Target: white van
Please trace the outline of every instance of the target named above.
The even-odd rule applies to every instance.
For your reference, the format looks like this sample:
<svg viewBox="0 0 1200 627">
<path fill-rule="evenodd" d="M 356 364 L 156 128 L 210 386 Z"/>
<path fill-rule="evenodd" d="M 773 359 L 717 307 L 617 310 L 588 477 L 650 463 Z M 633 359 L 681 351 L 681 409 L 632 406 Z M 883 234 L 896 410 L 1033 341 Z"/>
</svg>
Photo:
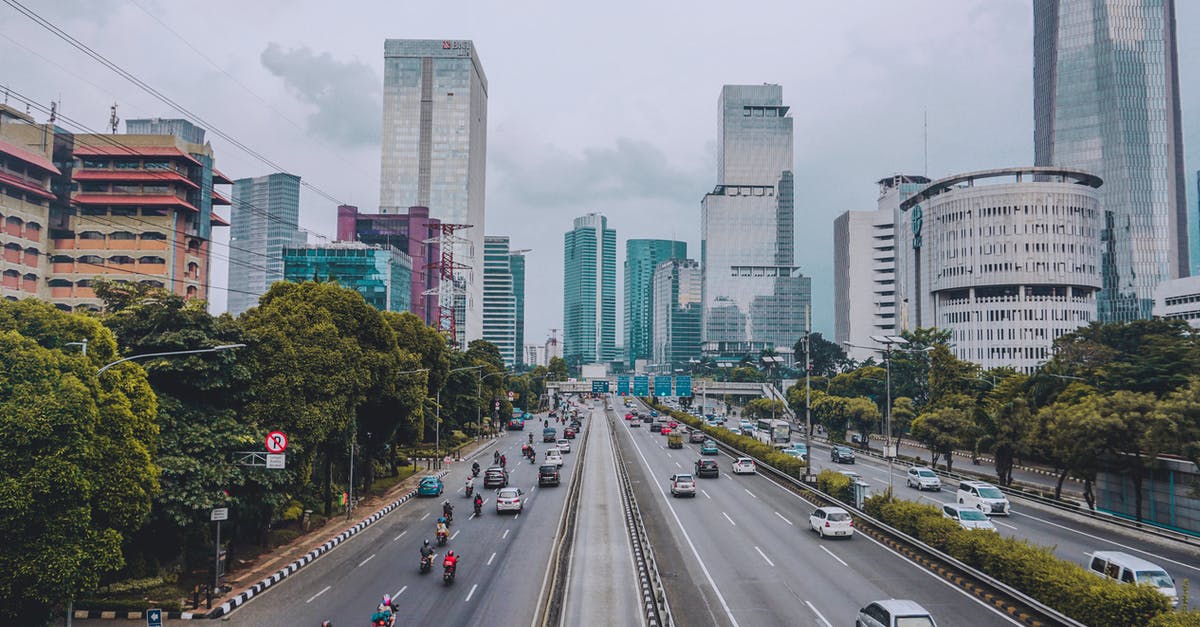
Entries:
<svg viewBox="0 0 1200 627">
<path fill-rule="evenodd" d="M 1161 593 L 1169 598 L 1173 606 L 1178 607 L 1179 600 L 1173 579 L 1160 567 L 1144 559 L 1123 552 L 1109 551 L 1097 551 L 1091 554 L 1088 569 L 1094 573 L 1124 583 L 1146 584 L 1155 587 Z"/>
</svg>

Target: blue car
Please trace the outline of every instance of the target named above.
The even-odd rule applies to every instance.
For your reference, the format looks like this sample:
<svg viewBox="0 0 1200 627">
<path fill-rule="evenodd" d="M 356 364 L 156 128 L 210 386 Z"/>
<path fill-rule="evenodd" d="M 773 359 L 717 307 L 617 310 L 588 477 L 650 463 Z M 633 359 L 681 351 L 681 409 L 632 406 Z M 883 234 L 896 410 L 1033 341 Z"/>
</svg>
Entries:
<svg viewBox="0 0 1200 627">
<path fill-rule="evenodd" d="M 442 480 L 435 476 L 428 476 L 421 479 L 418 490 L 418 496 L 440 496 L 444 490 L 444 486 Z"/>
<path fill-rule="evenodd" d="M 715 442 L 711 440 L 708 440 L 701 446 L 700 451 L 701 455 L 715 455 L 719 454 L 719 452 Z"/>
</svg>

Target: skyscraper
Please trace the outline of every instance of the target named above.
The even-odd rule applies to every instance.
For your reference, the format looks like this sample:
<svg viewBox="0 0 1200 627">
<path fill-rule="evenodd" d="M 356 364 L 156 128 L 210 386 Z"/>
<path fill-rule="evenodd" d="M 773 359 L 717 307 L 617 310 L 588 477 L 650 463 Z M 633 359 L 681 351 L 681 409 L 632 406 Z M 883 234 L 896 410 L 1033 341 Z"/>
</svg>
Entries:
<svg viewBox="0 0 1200 627">
<path fill-rule="evenodd" d="M 611 362 L 615 357 L 616 231 L 608 228 L 606 217 L 598 213 L 590 213 L 574 219 L 574 228 L 564 235 L 564 335 L 562 356 L 570 368 L 577 370 L 582 364 Z"/>
<path fill-rule="evenodd" d="M 652 358 L 655 364 L 665 365 L 667 372 L 701 356 L 701 275 L 699 262 L 688 259 L 670 259 L 659 264 L 653 273 Z"/>
<path fill-rule="evenodd" d="M 1148 319 L 1152 314 L 1154 288 L 1159 282 L 1188 274 L 1187 228 L 1180 99 L 1176 49 L 1174 0 L 1034 0 L 1034 75 L 1035 165 L 1080 168 L 1100 176 L 1105 183 L 1100 187 L 1104 241 L 1102 249 L 1103 287 L 1098 301 L 1101 321 Z"/>
<path fill-rule="evenodd" d="M 790 358 L 793 345 L 804 331 L 811 295 L 811 281 L 794 264 L 794 238 L 793 125 L 779 85 L 725 85 L 718 100 L 718 185 L 702 201 L 703 340 L 705 354 L 716 356 L 755 354 L 764 349 L 773 349 Z"/>
<path fill-rule="evenodd" d="M 483 306 L 483 339 L 495 345 L 498 349 L 506 367 L 512 368 L 517 361 L 521 346 L 516 339 L 516 304 L 509 243 L 509 236 L 486 236 L 484 242 L 484 257 L 483 280 L 484 285 Z"/>
<path fill-rule="evenodd" d="M 657 239 L 631 239 L 626 241 L 626 255 L 624 266 L 624 341 L 629 368 L 633 368 L 639 359 L 650 359 L 652 352 L 653 319 L 654 311 L 654 276 L 656 267 L 662 262 L 671 259 L 683 259 L 687 257 L 687 242 Z"/>
<path fill-rule="evenodd" d="M 515 302 L 515 355 L 516 359 L 513 365 L 514 369 L 521 369 L 525 364 L 524 350 L 525 304 L 525 255 L 530 250 L 510 250 L 509 256 Z"/>
<path fill-rule="evenodd" d="M 438 300 L 435 291 L 439 285 L 439 273 L 436 265 L 440 260 L 440 247 L 435 239 L 438 235 L 440 222 L 429 217 L 429 208 L 416 206 L 408 208 L 406 212 L 387 214 L 372 214 L 360 213 L 357 207 L 350 205 L 340 205 L 337 210 L 337 241 L 359 241 L 367 244 L 396 247 L 409 256 L 413 263 L 410 293 L 411 311 L 432 327 L 438 325 Z"/>
<path fill-rule="evenodd" d="M 230 246 L 228 276 L 228 312 L 236 316 L 256 305 L 259 297 L 276 281 L 284 280 L 283 248 L 287 246 L 304 244 L 305 235 L 298 228 L 300 177 L 285 173 L 275 173 L 264 176 L 234 180 L 232 196 Z"/>
<path fill-rule="evenodd" d="M 385 40 L 380 213 L 396 213 L 411 206 L 429 207 L 430 217 L 447 224 L 468 224 L 473 226 L 460 234 L 468 242 L 455 248 L 455 262 L 471 267 L 458 273 L 466 288 L 465 318 L 457 321 L 467 340 L 482 338 L 482 263 L 485 227 L 485 171 L 487 128 L 487 80 L 472 40 L 390 40 Z"/>
<path fill-rule="evenodd" d="M 367 244 L 360 242 L 328 242 L 319 244 L 305 244 L 283 247 L 284 277 L 289 281 L 300 282 L 317 279 L 335 281 L 342 286 L 359 292 L 368 304 L 381 311 L 402 312 L 410 310 L 410 286 L 412 275 L 412 260 L 407 254 L 392 246 Z"/>
</svg>

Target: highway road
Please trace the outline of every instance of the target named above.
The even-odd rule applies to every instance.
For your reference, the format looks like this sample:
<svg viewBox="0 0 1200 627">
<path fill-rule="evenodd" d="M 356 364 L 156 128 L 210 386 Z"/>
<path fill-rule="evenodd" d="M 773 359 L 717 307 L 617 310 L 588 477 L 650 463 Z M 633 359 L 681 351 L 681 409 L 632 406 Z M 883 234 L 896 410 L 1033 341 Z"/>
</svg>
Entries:
<svg viewBox="0 0 1200 627">
<path fill-rule="evenodd" d="M 563 625 L 588 626 L 606 624 L 632 626 L 644 624 L 637 573 L 622 503 L 613 448 L 613 436 L 603 406 L 594 406 L 591 415 L 586 457 L 581 482 L 581 495 L 571 556 Z"/>
<path fill-rule="evenodd" d="M 928 609 L 942 625 L 1015 625 L 1008 617 L 860 533 L 850 539 L 820 539 L 808 529 L 808 516 L 815 507 L 764 476 L 730 474 L 731 458 L 718 455 L 721 477 L 697 480 L 699 494 L 693 499 L 673 499 L 669 493 L 669 477 L 676 472 L 692 472 L 694 462 L 700 457 L 697 445 L 685 444 L 683 449 L 667 450 L 665 438 L 649 431 L 646 425 L 630 429 L 622 408 L 616 408 L 617 436 L 654 547 L 676 622 L 681 625 L 851 625 L 859 609 L 873 600 L 892 598 L 913 599 Z"/>
<path fill-rule="evenodd" d="M 449 545 L 439 549 L 433 572 L 419 574 L 419 548 L 425 539 L 434 540 L 434 524 L 441 511 L 442 498 L 414 499 L 317 561 L 229 615 L 231 624 L 262 626 L 319 625 L 322 620 L 333 620 L 335 625 L 365 624 L 385 592 L 398 600 L 403 624 L 436 624 L 459 625 L 484 624 L 530 625 L 547 568 L 553 535 L 565 502 L 567 481 L 559 487 L 537 488 L 537 465 L 520 459 L 520 448 L 531 432 L 540 455 L 551 445 L 540 443 L 540 416 L 522 431 L 508 432 L 477 455 L 482 467 L 490 465 L 493 449 L 507 456 L 511 471 L 510 484 L 525 490 L 524 511 L 518 515 L 495 513 L 494 490 L 486 490 L 482 517 L 473 520 L 471 504 L 463 492 L 463 484 L 470 471 L 470 459 L 456 463 L 445 478 L 446 497 L 456 506 Z M 456 582 L 448 586 L 442 583 L 441 557 L 448 548 L 462 555 Z M 576 459 L 567 453 L 561 475 L 569 477 Z M 589 429 L 591 420 L 584 419 L 584 429 Z M 475 487 L 482 487 L 482 474 Z"/>
<path fill-rule="evenodd" d="M 1043 546 L 1052 547 L 1058 557 L 1082 564 L 1086 563 L 1091 552 L 1098 550 L 1121 551 L 1142 557 L 1161 566 L 1174 578 L 1180 592 L 1183 580 L 1200 581 L 1200 554 L 1188 547 L 1163 540 L 1153 540 L 1138 532 L 1100 523 L 1083 521 L 1055 512 L 1049 508 L 1035 507 L 1022 500 L 1013 499 L 1011 517 L 997 516 L 990 517 L 1002 534 L 1026 539 Z M 859 454 L 854 465 L 832 463 L 830 459 L 828 446 L 814 441 L 813 465 L 817 472 L 825 468 L 855 471 L 871 486 L 873 492 L 882 492 L 888 488 L 887 462 Z M 942 492 L 920 491 L 906 486 L 907 464 L 893 464 L 893 478 L 894 492 L 898 497 L 938 505 L 956 502 L 956 481 L 944 478 Z M 1193 609 L 1200 606 L 1194 597 L 1189 604 Z"/>
</svg>

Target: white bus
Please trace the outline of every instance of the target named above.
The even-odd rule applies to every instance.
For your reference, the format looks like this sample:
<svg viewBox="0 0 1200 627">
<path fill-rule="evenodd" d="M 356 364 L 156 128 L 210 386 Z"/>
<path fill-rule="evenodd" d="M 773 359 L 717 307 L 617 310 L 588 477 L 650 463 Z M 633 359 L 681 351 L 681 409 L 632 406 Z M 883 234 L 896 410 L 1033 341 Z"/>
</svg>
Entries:
<svg viewBox="0 0 1200 627">
<path fill-rule="evenodd" d="M 791 438 L 791 425 L 788 421 L 779 419 L 759 419 L 756 424 L 757 433 L 760 440 L 765 440 L 771 444 L 785 444 L 790 442 Z"/>
</svg>

